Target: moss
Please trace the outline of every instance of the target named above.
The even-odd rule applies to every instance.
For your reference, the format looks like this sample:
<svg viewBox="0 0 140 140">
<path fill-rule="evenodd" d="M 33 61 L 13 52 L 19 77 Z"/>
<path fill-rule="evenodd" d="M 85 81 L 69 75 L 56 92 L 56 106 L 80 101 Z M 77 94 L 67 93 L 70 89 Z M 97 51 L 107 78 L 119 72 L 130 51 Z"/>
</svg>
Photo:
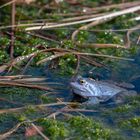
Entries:
<svg viewBox="0 0 140 140">
<path fill-rule="evenodd" d="M 132 111 L 133 108 L 134 107 L 128 104 L 125 105 L 123 105 L 118 107 L 114 109 L 113 108 L 113 112 L 122 113 L 126 113 Z"/>
<path fill-rule="evenodd" d="M 89 36 L 89 32 L 85 30 L 81 30 L 78 34 L 77 37 L 77 41 L 78 43 L 82 43 L 86 42 Z"/>
<path fill-rule="evenodd" d="M 97 38 L 96 36 L 97 40 L 95 41 L 98 43 L 105 43 L 116 44 L 120 45 L 118 44 L 123 45 L 124 43 L 123 38 L 124 37 L 119 34 L 113 32 L 107 31 L 103 32 L 96 33 Z"/>
<path fill-rule="evenodd" d="M 60 121 L 45 118 L 44 119 L 40 119 L 38 122 L 43 126 L 46 134 L 50 137 L 51 137 L 51 139 L 61 138 L 62 139 L 67 136 L 68 136 L 69 132 L 65 126 L 63 122 L 58 122 Z"/>
<path fill-rule="evenodd" d="M 16 115 L 16 117 L 19 122 L 23 122 L 27 120 L 27 118 L 25 114 L 21 113 L 20 115 Z"/>
<path fill-rule="evenodd" d="M 40 99 L 44 104 L 52 102 L 53 102 L 57 101 L 52 97 L 45 95 L 47 96 L 43 95 L 39 97 L 41 98 Z"/>
<path fill-rule="evenodd" d="M 73 117 L 69 119 L 69 122 L 74 131 L 75 134 L 80 136 L 83 140 L 83 138 L 92 139 L 108 139 L 110 138 L 112 133 L 111 130 L 107 129 L 108 128 L 104 129 L 101 124 L 98 123 L 91 119 L 82 117 L 80 116 L 76 116 L 78 117 Z"/>
<path fill-rule="evenodd" d="M 126 120 L 120 121 L 120 126 L 124 129 L 130 131 L 131 131 L 133 137 L 134 135 L 135 138 L 139 137 L 140 133 L 140 117 L 136 117 L 138 116 L 134 117 L 133 117 Z"/>
<path fill-rule="evenodd" d="M 0 45 L 2 46 L 6 46 L 10 45 L 10 39 L 7 38 L 9 37 L 4 36 L 0 38 Z"/>
<path fill-rule="evenodd" d="M 74 43 L 70 40 L 63 40 L 62 43 L 64 48 L 69 49 L 70 49 L 74 48 Z"/>
<path fill-rule="evenodd" d="M 70 32 L 69 29 L 57 29 L 54 31 L 56 35 L 60 38 L 64 39 L 68 36 Z"/>
<path fill-rule="evenodd" d="M 46 119 L 42 119 L 36 123 L 38 123 L 43 126 L 46 135 L 51 139 L 63 139 L 67 138 L 72 139 L 91 139 L 95 140 L 100 139 L 117 139 L 122 134 L 117 134 L 115 130 L 115 126 L 118 129 L 123 129 L 119 126 L 122 122 L 124 129 L 129 128 L 129 130 L 139 132 L 139 117 L 135 117 L 133 116 L 139 113 L 140 99 L 137 95 L 137 97 L 129 99 L 127 103 L 119 106 L 115 108 L 104 108 L 107 110 L 107 119 L 111 118 L 114 126 L 113 129 L 111 129 L 103 123 L 102 123 L 90 118 L 78 116 L 66 119 L 67 120 L 57 117 L 58 120 Z M 54 47 L 56 48 L 75 49 L 77 51 L 103 54 L 127 57 L 131 57 L 138 53 L 140 48 L 136 42 L 139 35 L 139 32 L 132 33 L 130 36 L 131 42 L 131 47 L 125 50 L 123 49 L 103 48 L 105 49 L 93 48 L 89 48 L 87 47 L 83 48 L 79 46 L 75 46 L 74 42 L 70 38 L 74 28 L 76 29 L 86 24 L 79 25 L 74 25 L 71 29 L 66 27 L 62 28 L 56 28 L 50 29 L 34 32 L 36 34 L 37 33 L 56 41 L 52 41 L 45 39 L 32 35 L 30 35 L 22 29 L 26 27 L 17 28 L 15 33 L 14 52 L 14 57 L 25 55 L 42 50 L 42 49 Z M 100 0 L 94 0 L 78 2 L 78 6 L 74 4 L 69 4 L 65 1 L 59 3 L 57 8 L 56 5 L 51 5 L 51 8 L 44 8 L 44 5 L 52 3 L 48 0 L 40 0 L 35 3 L 35 5 L 28 5 L 16 6 L 16 21 L 21 23 L 40 23 L 43 21 L 36 21 L 36 19 L 46 19 L 47 22 L 52 22 L 59 21 L 59 23 L 69 15 L 63 16 L 63 13 L 72 13 L 76 12 L 80 15 L 79 11 L 83 10 L 83 6 L 85 7 L 89 7 L 89 5 L 96 6 L 100 6 L 106 4 L 122 2 L 121 0 L 114 0 L 110 1 Z M 0 88 L 0 96 L 17 103 L 17 104 L 9 103 L 2 101 L 0 105 L 3 107 L 8 108 L 20 106 L 26 106 L 26 109 L 13 117 L 9 115 L 0 115 L 0 129 L 6 126 L 7 121 L 10 128 L 11 124 L 11 121 L 24 121 L 28 118 L 32 120 L 45 114 L 46 115 L 48 110 L 42 111 L 32 107 L 30 104 L 48 103 L 57 101 L 52 97 L 42 96 L 47 92 L 32 89 L 12 87 L 13 88 Z M 107 31 L 106 29 L 124 29 L 134 27 L 138 23 L 131 19 L 138 15 L 133 13 L 121 16 L 120 16 L 104 24 L 99 25 L 95 27 L 95 26 L 87 30 L 83 30 L 78 33 L 76 37 L 76 41 L 80 43 L 109 43 L 123 45 L 125 44 L 124 36 L 126 32 Z M 110 59 L 98 58 L 94 58 L 95 60 L 100 62 L 106 65 L 110 68 L 112 72 L 108 72 L 104 69 L 94 67 L 94 74 L 99 72 L 104 77 L 105 73 L 109 77 L 113 76 L 114 80 L 116 77 L 120 80 L 124 79 L 125 80 L 129 79 L 137 71 L 139 76 L 139 66 L 132 69 L 135 65 L 130 64 L 127 62 L 120 63 L 120 61 Z M 54 62 L 57 67 L 57 72 L 64 75 L 69 75 L 74 74 L 77 62 L 77 59 L 75 55 L 66 55 L 54 61 Z M 1 37 L 0 40 L 0 64 L 7 63 L 9 59 L 10 37 L 9 30 L 5 31 L 6 30 L 0 32 Z M 0 17 L 2 26 L 9 25 L 10 21 L 11 6 L 7 6 L 1 9 Z M 41 53 L 34 58 L 30 66 L 36 66 L 36 62 L 37 62 L 52 55 L 52 53 Z M 84 74 L 87 69 L 88 64 L 84 65 L 85 66 L 79 67 L 80 74 L 82 68 Z M 102 107 L 97 108 L 101 114 L 101 119 L 105 120 L 106 118 L 102 118 L 104 111 L 102 111 Z M 105 29 L 106 31 L 93 32 L 92 30 L 100 29 L 99 30 Z M 106 11 L 114 12 L 120 9 L 111 9 Z M 40 13 L 37 12 L 40 7 L 42 8 Z M 17 66 L 19 66 L 24 64 L 24 62 L 21 64 Z M 58 43 L 57 45 L 57 41 L 61 41 Z M 32 138 L 36 139 L 37 137 Z M 95 117 L 99 117 L 98 115 Z"/>
<path fill-rule="evenodd" d="M 20 105 L 22 104 L 23 105 L 31 103 L 35 104 L 40 102 L 39 98 L 42 94 L 46 93 L 45 91 L 37 90 L 38 89 L 33 89 L 18 87 L 10 87 L 8 88 L 0 88 L 0 93 L 1 97 L 4 97 L 11 101 L 18 103 Z"/>
<path fill-rule="evenodd" d="M 65 56 L 60 58 L 59 63 L 58 65 L 61 70 L 61 74 L 74 74 L 75 67 L 77 59 L 76 59 L 74 55 L 68 55 L 70 54 L 66 55 Z"/>
<path fill-rule="evenodd" d="M 56 139 L 61 138 L 61 139 L 73 137 L 71 138 L 75 139 L 94 139 L 92 140 L 103 139 L 108 140 L 113 138 L 116 139 L 123 139 L 115 134 L 113 131 L 108 128 L 103 127 L 101 123 L 97 122 L 94 120 L 87 117 L 77 116 L 75 116 L 65 120 L 56 120 L 45 118 L 40 119 L 39 118 L 38 123 L 44 127 L 45 134 L 50 138 L 52 139 Z"/>
<path fill-rule="evenodd" d="M 9 56 L 6 51 L 2 50 L 0 50 L 0 64 L 7 63 L 9 59 Z"/>
</svg>

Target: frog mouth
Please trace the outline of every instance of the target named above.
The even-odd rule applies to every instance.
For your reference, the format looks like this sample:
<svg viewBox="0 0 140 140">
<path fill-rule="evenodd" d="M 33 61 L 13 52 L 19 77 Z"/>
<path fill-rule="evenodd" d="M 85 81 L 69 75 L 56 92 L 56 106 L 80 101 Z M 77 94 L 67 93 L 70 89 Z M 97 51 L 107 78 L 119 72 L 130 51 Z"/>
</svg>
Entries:
<svg viewBox="0 0 140 140">
<path fill-rule="evenodd" d="M 70 85 L 73 89 L 71 90 L 76 90 L 80 92 L 82 92 L 86 91 L 82 89 L 75 85 L 75 83 L 70 83 Z"/>
</svg>

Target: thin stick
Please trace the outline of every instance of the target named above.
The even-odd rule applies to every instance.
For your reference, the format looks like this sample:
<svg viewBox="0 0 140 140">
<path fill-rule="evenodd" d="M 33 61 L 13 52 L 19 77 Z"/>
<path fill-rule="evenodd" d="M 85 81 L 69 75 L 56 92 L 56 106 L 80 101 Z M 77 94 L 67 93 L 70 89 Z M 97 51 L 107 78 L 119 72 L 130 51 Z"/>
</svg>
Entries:
<svg viewBox="0 0 140 140">
<path fill-rule="evenodd" d="M 90 113 L 96 112 L 100 112 L 96 110 L 81 109 L 77 109 L 73 108 L 75 109 L 71 108 L 65 108 L 60 110 L 63 112 L 78 112 L 76 111 L 81 112 L 92 112 Z"/>
<path fill-rule="evenodd" d="M 134 59 L 121 57 L 114 56 L 101 54 L 86 53 L 81 52 L 77 52 L 71 51 L 72 52 L 67 52 L 59 53 L 55 55 L 53 55 L 44 59 L 41 60 L 37 62 L 37 66 L 38 65 L 45 62 L 49 61 L 53 61 L 51 60 L 64 56 L 68 54 L 80 55 L 85 56 L 91 56 L 102 57 L 115 59 L 124 60 L 130 61 L 134 61 Z"/>
<path fill-rule="evenodd" d="M 45 107 L 56 106 L 63 105 L 67 105 L 65 104 L 70 105 L 76 105 L 79 103 L 67 102 L 59 102 L 57 103 L 44 104 L 36 105 L 31 105 L 31 106 L 36 108 L 39 107 L 37 108 Z M 0 114 L 8 113 L 12 113 L 24 110 L 25 108 L 26 110 L 26 106 L 17 108 L 4 109 L 0 110 Z"/>
<path fill-rule="evenodd" d="M 12 28 L 11 31 L 12 29 L 11 34 L 11 41 L 10 54 L 11 59 L 13 59 L 14 47 L 14 39 L 15 37 L 14 36 L 15 28 L 12 26 Z M 12 24 L 13 25 L 15 25 L 15 11 L 16 5 L 14 1 L 12 4 L 12 13 L 11 11 L 12 15 L 11 16 L 12 20 Z"/>
<path fill-rule="evenodd" d="M 93 65 L 97 67 L 105 67 L 107 70 L 107 66 L 104 65 L 104 64 L 97 62 L 94 60 L 92 60 L 92 58 L 88 56 L 81 56 L 82 60 L 83 58 L 85 62 L 86 60 L 86 64 L 87 63 L 91 65 Z"/>
<path fill-rule="evenodd" d="M 72 33 L 72 37 L 71 37 L 74 42 L 75 42 L 75 37 L 81 29 L 84 30 L 86 30 L 91 27 L 104 23 L 110 20 L 111 19 L 106 20 L 108 19 L 99 19 L 101 20 L 94 21 L 88 24 L 83 26 L 76 30 Z"/>
<path fill-rule="evenodd" d="M 49 140 L 49 138 L 39 130 L 37 126 L 33 123 L 30 124 L 35 128 L 33 129 L 37 129 L 36 130 L 41 136 L 43 138 L 46 140 Z"/>
<path fill-rule="evenodd" d="M 140 1 L 136 1 L 132 2 L 127 2 L 123 3 L 115 4 L 104 6 L 91 8 L 90 11 L 94 10 L 95 11 L 99 11 L 108 9 L 109 11 L 109 9 L 118 8 L 123 9 L 121 8 L 126 8 L 139 5 L 140 3 Z"/>
<path fill-rule="evenodd" d="M 84 20 L 77 21 L 73 22 L 63 23 L 52 25 L 44 25 L 43 27 L 41 26 L 30 27 L 25 29 L 25 31 L 38 30 L 42 29 L 46 29 L 58 27 L 61 27 L 73 25 L 84 23 L 90 22 L 98 20 L 105 20 L 113 18 L 126 14 L 135 12 L 140 10 L 140 6 L 137 6 L 133 7 L 123 10 L 115 12 L 112 12 L 106 15 L 93 18 L 91 18 Z"/>
<path fill-rule="evenodd" d="M 47 90 L 52 91 L 52 89 L 48 87 L 44 86 L 42 86 L 30 84 L 21 83 L 12 81 L 8 81 L 4 82 L 5 81 L 1 82 L 0 81 L 0 86 L 16 86 L 21 87 L 34 88 L 32 89 L 36 88 L 35 89 L 43 90 Z"/>
<path fill-rule="evenodd" d="M 17 0 L 13 0 L 9 2 L 7 2 L 7 3 L 2 5 L 1 7 L 0 5 L 0 9 L 11 4 L 15 3 Z"/>
<path fill-rule="evenodd" d="M 98 54 L 86 53 L 85 53 L 76 52 L 72 54 L 76 54 L 83 55 L 91 56 L 102 57 L 116 59 L 125 60 L 130 61 L 134 61 L 134 59 L 121 57 L 114 56 L 101 54 Z"/>
<path fill-rule="evenodd" d="M 80 65 L 80 57 L 81 56 L 77 55 L 77 63 L 75 71 L 75 75 L 79 73 L 78 72 Z"/>
<path fill-rule="evenodd" d="M 22 74 L 24 74 L 32 61 L 34 57 L 33 55 L 30 59 L 29 57 L 29 60 L 26 65 L 23 69 L 21 73 Z"/>
<path fill-rule="evenodd" d="M 140 24 L 132 28 L 130 29 L 132 30 L 127 31 L 126 38 L 126 43 L 125 44 L 126 48 L 130 48 L 131 43 L 130 38 L 130 34 L 139 29 L 140 29 Z"/>
<path fill-rule="evenodd" d="M 88 46 L 90 48 L 117 48 L 128 49 L 126 47 L 118 44 L 102 44 L 92 43 L 88 43 L 78 44 L 76 41 L 76 45 L 78 45 L 80 47 L 87 47 Z"/>
<path fill-rule="evenodd" d="M 24 123 L 22 122 L 23 123 L 19 123 L 7 132 L 3 134 L 0 134 L 0 140 L 4 140 L 12 134 L 17 131 L 19 127 Z"/>
</svg>

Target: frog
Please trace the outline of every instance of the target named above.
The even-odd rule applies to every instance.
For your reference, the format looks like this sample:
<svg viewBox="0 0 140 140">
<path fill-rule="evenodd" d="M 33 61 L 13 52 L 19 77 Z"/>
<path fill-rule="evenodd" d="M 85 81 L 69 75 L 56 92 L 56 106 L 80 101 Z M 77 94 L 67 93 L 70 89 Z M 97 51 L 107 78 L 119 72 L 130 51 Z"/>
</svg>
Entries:
<svg viewBox="0 0 140 140">
<path fill-rule="evenodd" d="M 130 88 L 134 88 L 134 85 L 130 84 L 122 84 L 122 85 L 117 83 L 118 82 L 114 82 L 103 80 L 97 80 L 90 78 L 84 78 L 81 76 L 77 76 L 71 80 L 70 85 L 71 89 L 74 94 L 86 99 L 88 99 L 88 101 L 86 101 L 86 104 L 95 104 L 104 103 L 110 100 L 110 99 L 115 103 L 122 103 L 124 98 L 124 97 L 129 96 L 133 96 L 137 95 L 137 92 L 133 90 L 127 89 Z M 130 85 L 131 86 L 126 87 L 123 85 Z"/>
</svg>

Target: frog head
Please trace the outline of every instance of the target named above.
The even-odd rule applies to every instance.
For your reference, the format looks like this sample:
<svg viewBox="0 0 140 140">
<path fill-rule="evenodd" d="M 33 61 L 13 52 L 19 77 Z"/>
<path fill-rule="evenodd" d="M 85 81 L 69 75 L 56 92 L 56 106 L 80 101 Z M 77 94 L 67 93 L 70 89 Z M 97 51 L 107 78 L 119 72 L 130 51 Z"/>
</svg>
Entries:
<svg viewBox="0 0 140 140">
<path fill-rule="evenodd" d="M 83 97 L 88 97 L 95 96 L 95 92 L 96 88 L 94 84 L 94 81 L 91 82 L 91 79 L 87 78 L 83 78 L 80 76 L 76 76 L 70 83 L 70 85 L 72 89 L 72 90 L 74 93 L 79 95 Z"/>
</svg>

